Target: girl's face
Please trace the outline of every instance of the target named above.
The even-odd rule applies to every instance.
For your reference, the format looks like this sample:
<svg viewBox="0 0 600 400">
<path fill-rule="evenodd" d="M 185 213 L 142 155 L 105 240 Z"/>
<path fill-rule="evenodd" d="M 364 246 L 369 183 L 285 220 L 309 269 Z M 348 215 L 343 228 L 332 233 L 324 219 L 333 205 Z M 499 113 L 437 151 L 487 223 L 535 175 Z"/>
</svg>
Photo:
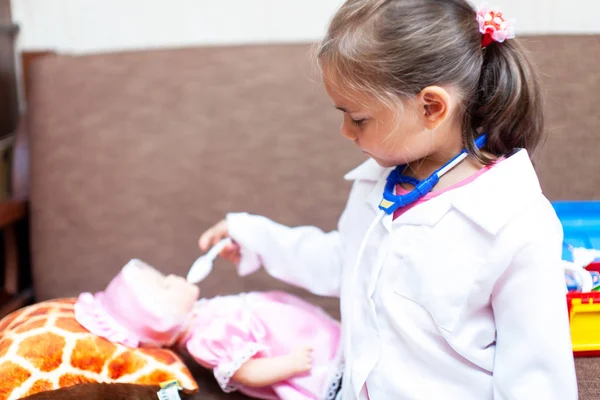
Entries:
<svg viewBox="0 0 600 400">
<path fill-rule="evenodd" d="M 353 141 L 360 150 L 372 158 L 381 166 L 388 167 L 412 163 L 433 155 L 442 148 L 449 146 L 439 136 L 430 131 L 439 127 L 440 122 L 437 113 L 438 104 L 429 105 L 427 100 L 421 94 L 412 99 L 403 102 L 400 109 L 394 109 L 369 96 L 358 93 L 350 93 L 337 89 L 343 85 L 333 82 L 324 75 L 324 86 L 335 107 L 343 112 L 343 121 L 340 129 L 343 136 Z M 432 115 L 435 121 L 432 125 Z"/>
</svg>

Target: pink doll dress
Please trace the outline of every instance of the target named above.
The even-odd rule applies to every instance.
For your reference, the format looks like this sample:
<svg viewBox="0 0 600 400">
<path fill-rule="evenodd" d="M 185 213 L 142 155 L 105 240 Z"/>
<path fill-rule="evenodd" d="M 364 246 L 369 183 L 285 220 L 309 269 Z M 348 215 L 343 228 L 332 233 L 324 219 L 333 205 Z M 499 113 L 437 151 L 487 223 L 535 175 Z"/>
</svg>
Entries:
<svg viewBox="0 0 600 400">
<path fill-rule="evenodd" d="M 193 358 L 203 366 L 212 368 L 218 383 L 226 393 L 237 390 L 249 396 L 262 399 L 284 399 L 288 400 L 323 399 L 334 399 L 340 382 L 342 369 L 340 354 L 340 324 L 320 309 L 292 295 L 281 292 L 253 292 L 242 294 L 200 300 L 195 308 L 190 330 L 182 342 Z M 257 388 L 248 388 L 231 381 L 231 378 L 243 363 L 254 357 L 274 357 L 284 355 L 296 348 L 310 345 L 313 349 L 313 367 L 310 372 L 277 383 L 269 387 Z"/>
</svg>

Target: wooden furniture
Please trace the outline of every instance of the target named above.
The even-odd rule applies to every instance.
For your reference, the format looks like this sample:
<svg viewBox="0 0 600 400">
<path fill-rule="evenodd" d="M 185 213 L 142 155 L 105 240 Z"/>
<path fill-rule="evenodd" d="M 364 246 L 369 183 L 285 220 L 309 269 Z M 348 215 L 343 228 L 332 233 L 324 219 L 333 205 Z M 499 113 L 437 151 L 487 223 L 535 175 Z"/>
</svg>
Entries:
<svg viewBox="0 0 600 400">
<path fill-rule="evenodd" d="M 10 4 L 10 0 L 0 0 L 0 137 L 12 136 L 16 130 L 19 116 L 19 108 L 16 72 L 15 51 L 15 40 L 20 28 L 12 22 Z"/>
<path fill-rule="evenodd" d="M 19 29 L 11 20 L 10 0 L 0 0 L 0 145 L 4 164 L 1 170 L 3 186 L 0 191 L 0 318 L 18 308 L 32 301 L 31 276 L 29 265 L 27 183 L 27 173 L 28 165 L 25 133 L 22 129 L 18 135 L 17 128 L 19 117 L 19 107 L 14 42 Z"/>
<path fill-rule="evenodd" d="M 20 129 L 17 133 L 13 148 L 13 163 L 11 176 L 12 186 L 12 197 L 0 201 L 0 225 L 2 242 L 0 243 L 2 268 L 3 273 L 0 277 L 1 286 L 0 293 L 0 318 L 19 308 L 32 302 L 33 296 L 29 252 L 29 226 L 27 194 L 28 190 L 28 161 L 27 142 L 24 129 Z"/>
</svg>

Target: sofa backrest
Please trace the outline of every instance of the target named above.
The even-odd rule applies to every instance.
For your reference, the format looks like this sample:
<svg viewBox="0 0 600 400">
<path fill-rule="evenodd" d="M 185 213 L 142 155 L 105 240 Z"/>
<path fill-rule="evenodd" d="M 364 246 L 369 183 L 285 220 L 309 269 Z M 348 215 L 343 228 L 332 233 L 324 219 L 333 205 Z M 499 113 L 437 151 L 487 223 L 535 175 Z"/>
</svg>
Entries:
<svg viewBox="0 0 600 400">
<path fill-rule="evenodd" d="M 352 145 L 338 134 L 340 119 L 315 76 L 306 45 L 268 45 L 262 46 L 195 48 L 119 53 L 77 57 L 64 55 L 41 58 L 30 70 L 29 128 L 31 156 L 32 245 L 35 287 L 38 300 L 77 294 L 84 290 L 100 290 L 131 257 L 140 258 L 165 271 L 183 274 L 199 254 L 196 242 L 200 233 L 230 211 L 246 211 L 266 215 L 285 224 L 314 224 L 326 230 L 334 228 L 350 188 L 342 175 L 365 159 Z M 543 186 L 550 199 L 600 199 L 600 169 L 598 165 L 600 115 L 595 109 L 600 88 L 600 40 L 599 36 L 565 37 L 531 37 L 526 42 L 542 72 L 547 101 L 548 140 L 535 159 Z M 280 283 L 265 279 L 261 274 L 237 280 L 233 268 L 221 262 L 202 287 L 204 296 L 256 289 L 285 287 Z"/>
<path fill-rule="evenodd" d="M 337 133 L 339 117 L 314 77 L 306 45 L 288 45 L 227 48 L 196 48 L 111 54 L 79 57 L 67 56 L 44 57 L 32 66 L 28 115 L 31 155 L 32 256 L 37 300 L 102 289 L 130 258 L 140 258 L 165 271 L 184 275 L 200 252 L 196 240 L 204 230 L 233 210 L 265 214 L 285 224 L 315 224 L 327 229 L 334 228 L 348 192 L 348 184 L 342 180 L 343 174 L 364 159 Z M 237 280 L 232 267 L 223 263 L 202 287 L 204 295 L 256 289 L 253 279 Z"/>
</svg>

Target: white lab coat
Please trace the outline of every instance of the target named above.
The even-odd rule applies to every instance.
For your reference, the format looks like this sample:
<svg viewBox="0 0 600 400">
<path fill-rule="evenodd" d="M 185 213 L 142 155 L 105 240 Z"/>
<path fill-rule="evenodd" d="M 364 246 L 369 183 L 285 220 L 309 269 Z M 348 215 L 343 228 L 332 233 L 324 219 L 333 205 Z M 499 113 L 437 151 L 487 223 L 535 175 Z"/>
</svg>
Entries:
<svg viewBox="0 0 600 400">
<path fill-rule="evenodd" d="M 400 400 L 432 399 L 483 400 L 523 399 L 568 400 L 577 399 L 577 387 L 569 331 L 564 278 L 561 262 L 562 228 L 550 204 L 543 195 L 527 152 L 520 150 L 467 185 L 448 191 L 409 210 L 394 221 L 388 216 L 376 227 L 368 239 L 362 259 L 356 269 L 357 253 L 368 227 L 376 215 L 388 171 L 370 160 L 345 176 L 354 182 L 349 200 L 339 222 L 338 230 L 327 233 L 313 227 L 288 228 L 263 217 L 241 213 L 228 215 L 230 236 L 242 247 L 241 274 L 250 273 L 263 266 L 273 277 L 305 288 L 318 295 L 340 296 L 345 362 L 342 399 Z"/>
</svg>

